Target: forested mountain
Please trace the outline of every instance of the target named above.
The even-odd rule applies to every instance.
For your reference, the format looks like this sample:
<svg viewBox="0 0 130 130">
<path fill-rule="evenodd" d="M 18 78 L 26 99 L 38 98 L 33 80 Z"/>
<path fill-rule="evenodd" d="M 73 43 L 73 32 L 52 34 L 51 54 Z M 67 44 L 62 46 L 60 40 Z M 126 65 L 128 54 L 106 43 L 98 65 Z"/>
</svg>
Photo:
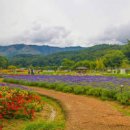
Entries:
<svg viewBox="0 0 130 130">
<path fill-rule="evenodd" d="M 112 68 L 121 67 L 130 67 L 130 41 L 128 41 L 128 44 L 124 45 L 106 45 L 108 44 L 97 45 L 90 47 L 85 48 L 75 47 L 67 48 L 62 48 L 63 50 L 62 52 L 57 52 L 57 54 L 55 50 L 53 53 L 46 55 L 48 54 L 43 54 L 42 50 L 43 49 L 38 46 L 34 46 L 32 45 L 30 46 L 21 44 L 22 45 L 13 45 L 13 48 L 15 48 L 15 50 L 13 53 L 9 52 L 8 53 L 9 56 L 7 57 L 0 56 L 0 67 L 5 68 L 10 65 L 12 65 L 18 67 L 29 67 L 30 65 L 36 67 L 41 67 L 48 68 L 48 67 L 52 69 L 57 68 L 60 66 L 64 66 L 66 69 L 69 68 L 75 68 L 79 66 L 86 66 L 87 68 L 94 69 L 102 69 L 108 67 Z M 29 47 L 28 51 L 25 49 L 22 53 L 22 48 L 27 47 L 25 46 Z M 10 48 L 6 47 L 7 51 L 8 49 L 13 51 L 14 49 L 11 48 L 12 46 Z M 66 49 L 68 50 L 66 52 L 65 49 Z M 4 52 L 4 48 L 2 51 Z M 17 52 L 17 53 L 14 52 L 18 51 Z M 25 52 L 27 51 L 28 53 Z"/>
<path fill-rule="evenodd" d="M 119 50 L 123 49 L 123 46 L 119 45 L 111 45 L 104 44 L 100 45 L 96 45 L 91 47 L 89 47 L 83 50 L 73 52 L 69 51 L 71 52 L 64 52 L 58 53 L 51 55 L 50 54 L 47 58 L 51 59 L 55 59 L 56 60 L 65 58 L 70 59 L 75 61 L 88 60 L 93 60 L 97 59 L 102 56 L 106 54 L 108 52 L 106 51 L 115 50 Z"/>
<path fill-rule="evenodd" d="M 36 66 L 57 66 L 61 65 L 62 62 L 65 58 L 76 62 L 85 60 L 94 61 L 99 58 L 104 56 L 105 55 L 110 51 L 122 50 L 124 48 L 123 44 L 122 46 L 120 45 L 111 45 L 101 44 L 103 45 L 98 45 L 91 47 L 89 47 L 83 50 L 73 51 L 69 51 L 61 52 L 49 55 L 43 56 L 44 55 L 39 55 L 23 54 L 17 55 L 12 58 L 11 57 L 10 64 L 12 64 L 18 66 L 27 66 L 31 65 Z"/>
<path fill-rule="evenodd" d="M 49 55 L 54 53 L 68 51 L 72 51 L 83 50 L 84 48 L 78 46 L 74 47 L 66 47 L 62 48 L 58 47 L 44 46 L 46 45 L 41 46 L 33 45 L 17 44 L 16 45 L 2 46 L 0 46 L 0 55 L 7 56 L 7 57 L 11 57 L 17 55 L 24 54 L 39 55 Z"/>
</svg>

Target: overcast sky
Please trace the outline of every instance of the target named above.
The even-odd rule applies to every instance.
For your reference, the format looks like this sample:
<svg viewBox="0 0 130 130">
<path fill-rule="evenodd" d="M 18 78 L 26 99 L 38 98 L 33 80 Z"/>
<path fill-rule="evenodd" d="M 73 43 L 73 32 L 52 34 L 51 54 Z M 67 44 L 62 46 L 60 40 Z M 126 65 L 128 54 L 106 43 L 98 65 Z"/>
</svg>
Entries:
<svg viewBox="0 0 130 130">
<path fill-rule="evenodd" d="M 130 39 L 130 0 L 0 0 L 0 45 L 5 45 L 15 43 L 37 44 L 39 45 L 64 46 L 90 46 L 94 44 L 105 43 L 123 43 Z"/>
</svg>

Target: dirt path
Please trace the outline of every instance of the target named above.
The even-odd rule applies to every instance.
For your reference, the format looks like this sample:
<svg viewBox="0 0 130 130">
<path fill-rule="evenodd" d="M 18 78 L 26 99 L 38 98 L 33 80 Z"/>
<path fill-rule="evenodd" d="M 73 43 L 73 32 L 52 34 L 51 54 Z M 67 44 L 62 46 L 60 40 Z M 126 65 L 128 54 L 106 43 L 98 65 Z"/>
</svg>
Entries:
<svg viewBox="0 0 130 130">
<path fill-rule="evenodd" d="M 59 92 L 51 90 L 48 90 L 40 88 L 32 88 L 38 93 L 53 97 L 61 101 L 61 102 L 65 108 L 67 113 L 67 125 L 66 130 L 130 130 L 130 117 L 128 117 L 124 116 L 117 111 L 115 110 L 109 105 L 107 103 L 97 99 L 90 97 L 81 96 L 70 94 Z"/>
</svg>

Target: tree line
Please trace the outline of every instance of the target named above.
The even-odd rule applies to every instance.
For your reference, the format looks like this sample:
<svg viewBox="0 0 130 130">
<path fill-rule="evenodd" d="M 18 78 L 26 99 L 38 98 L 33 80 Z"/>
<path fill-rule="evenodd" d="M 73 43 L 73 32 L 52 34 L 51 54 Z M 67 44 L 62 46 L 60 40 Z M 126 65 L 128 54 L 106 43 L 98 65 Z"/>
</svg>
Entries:
<svg viewBox="0 0 130 130">
<path fill-rule="evenodd" d="M 98 45 L 94 47 L 92 47 L 88 49 L 75 52 L 66 52 L 58 53 L 51 55 L 46 56 L 40 55 L 20 55 L 14 56 L 14 57 L 9 59 L 3 56 L 0 56 L 0 68 L 8 68 L 8 66 L 24 67 L 28 67 L 31 65 L 35 67 L 41 67 L 45 69 L 56 69 L 60 67 L 63 69 L 75 69 L 75 68 L 83 66 L 88 68 L 89 69 L 93 69 L 102 70 L 106 68 L 119 68 L 121 67 L 126 68 L 130 66 L 130 41 L 128 41 L 128 44 L 120 46 L 118 45 Z"/>
</svg>

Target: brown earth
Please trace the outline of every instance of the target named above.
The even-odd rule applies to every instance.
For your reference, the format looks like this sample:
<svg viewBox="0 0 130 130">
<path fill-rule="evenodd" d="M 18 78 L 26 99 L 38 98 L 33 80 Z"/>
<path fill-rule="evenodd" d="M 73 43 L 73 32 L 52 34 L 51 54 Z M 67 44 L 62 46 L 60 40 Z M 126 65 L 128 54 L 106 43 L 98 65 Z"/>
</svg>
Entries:
<svg viewBox="0 0 130 130">
<path fill-rule="evenodd" d="M 40 88 L 33 88 L 36 92 L 52 97 L 59 100 L 61 102 L 67 113 L 67 119 L 66 130 L 130 130 L 130 117 L 125 116 L 123 115 L 115 109 L 109 104 L 108 103 L 95 98 L 83 96 L 76 95 L 65 93 L 55 91 L 51 90 L 48 90 Z"/>
</svg>

